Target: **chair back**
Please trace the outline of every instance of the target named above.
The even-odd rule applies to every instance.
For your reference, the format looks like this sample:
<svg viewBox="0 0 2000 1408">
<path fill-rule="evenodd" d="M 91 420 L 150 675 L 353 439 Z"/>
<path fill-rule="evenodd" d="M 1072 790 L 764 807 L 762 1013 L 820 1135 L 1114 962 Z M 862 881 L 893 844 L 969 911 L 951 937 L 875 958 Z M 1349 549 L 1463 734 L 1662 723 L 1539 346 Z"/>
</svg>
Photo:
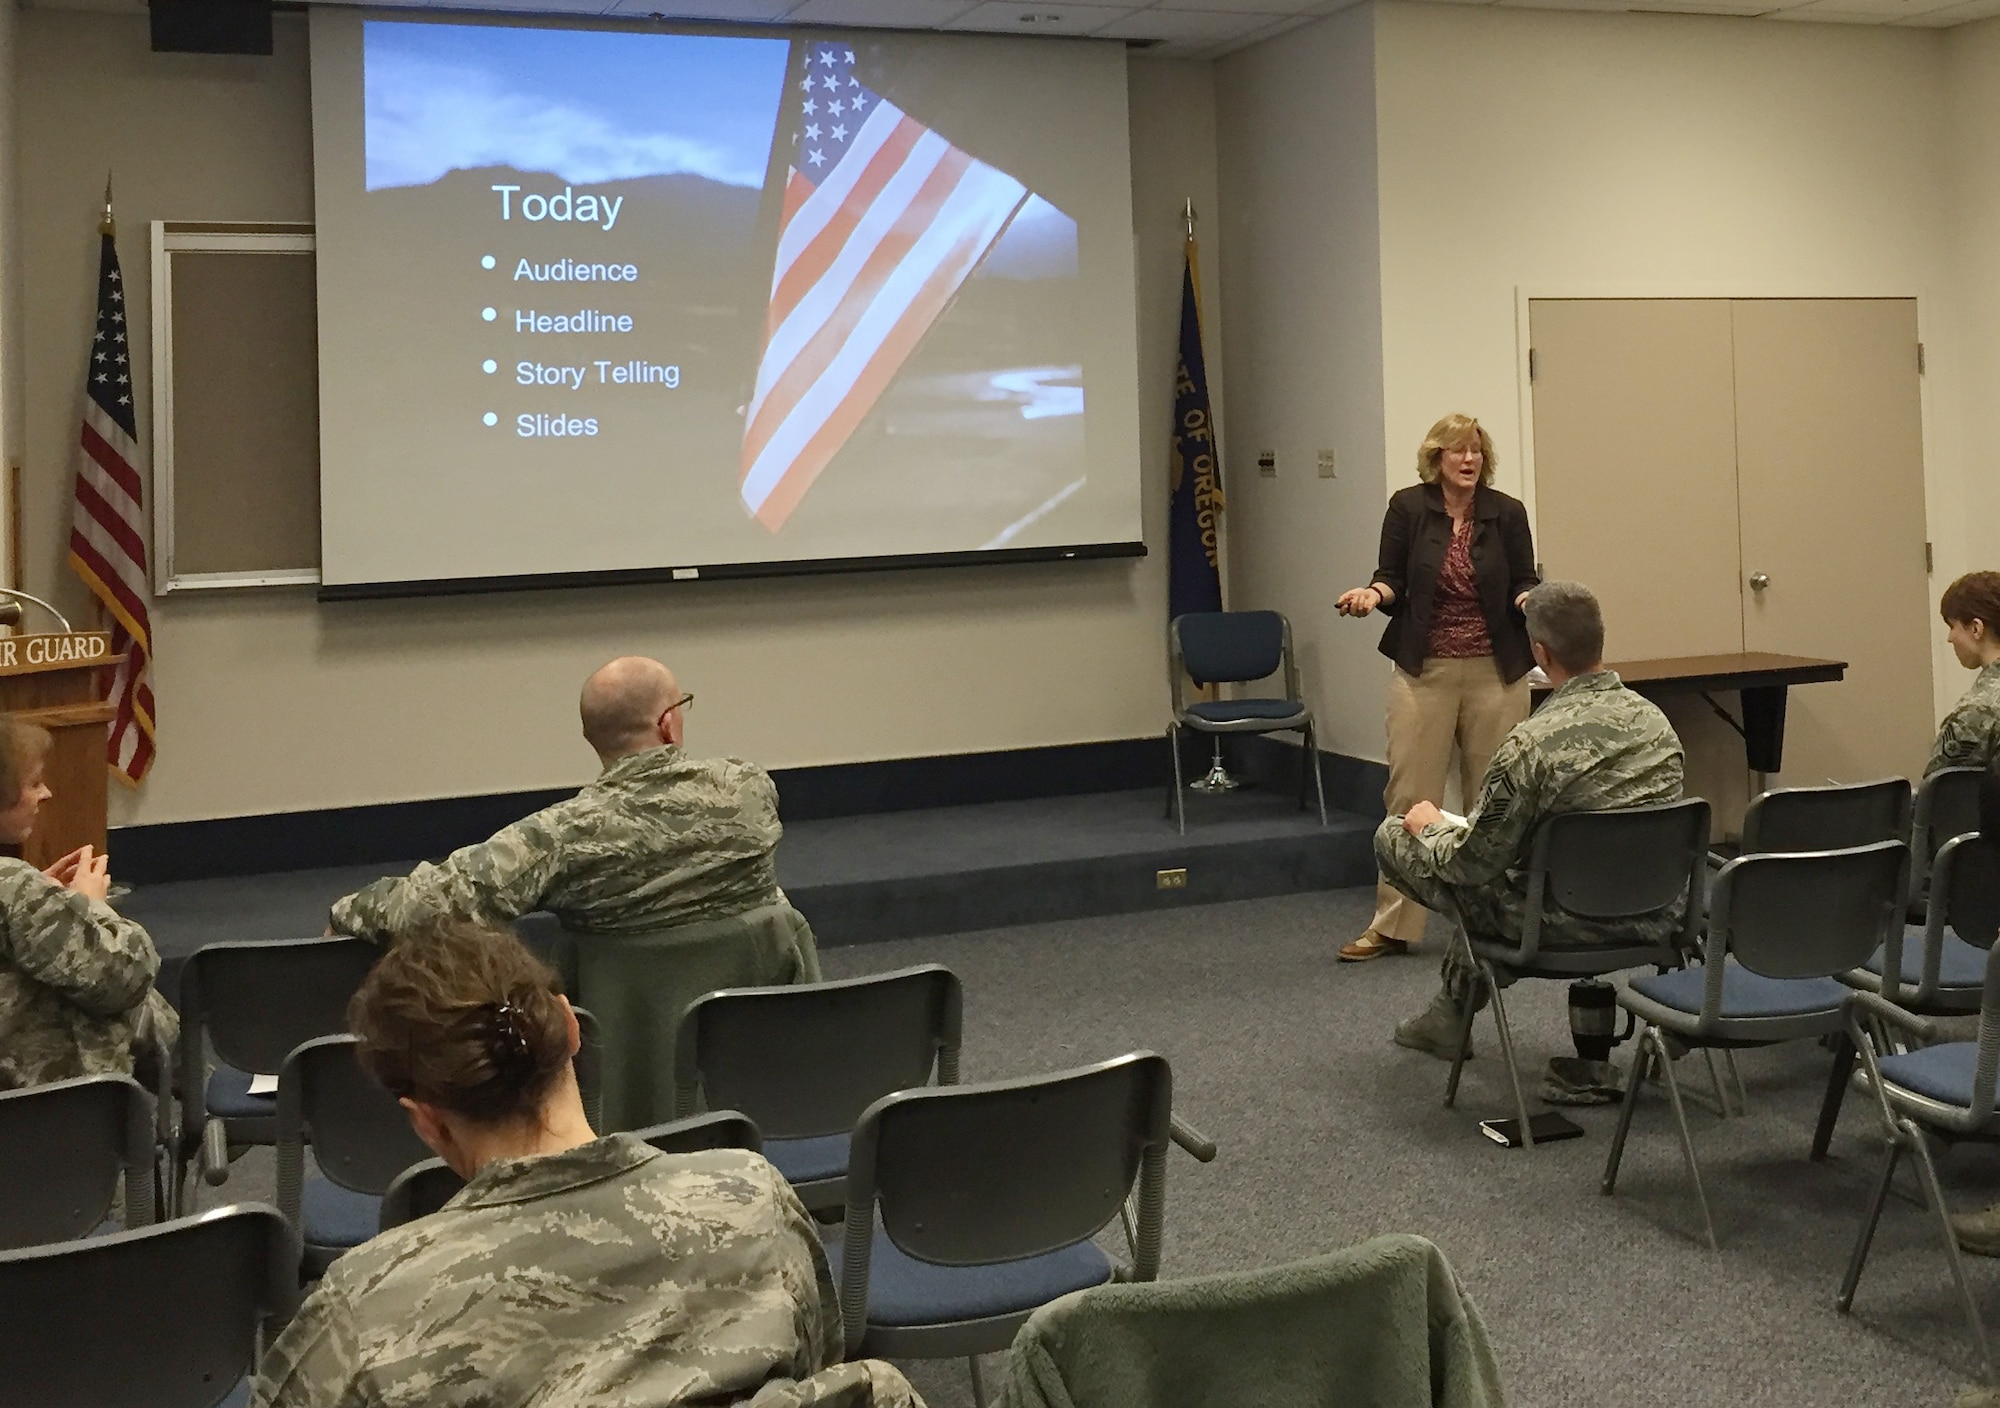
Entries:
<svg viewBox="0 0 2000 1408">
<path fill-rule="evenodd" d="M 711 993 L 691 1003 L 681 1020 L 678 1037 L 676 1115 L 691 1116 L 703 1094 L 711 1107 L 744 1111 L 767 1139 L 790 1139 L 848 1133 L 870 1105 L 886 1094 L 927 1085 L 935 1067 L 941 1084 L 956 1084 L 961 1031 L 962 989 L 956 975 L 942 965 L 928 964 L 854 979 L 786 986 L 727 989 Z"/>
<path fill-rule="evenodd" d="M 1932 908 L 1942 907 L 1943 923 L 1963 941 L 1978 948 L 1991 950 L 2000 931 L 2000 843 L 1988 842 L 1978 835 L 1961 833 L 1944 843 L 1935 857 Z"/>
<path fill-rule="evenodd" d="M 127 1232 L 52 1246 L 0 1252 L 0 1365 L 5 1365 L 5 1403 L 19 1408 L 213 1408 L 254 1366 L 260 1330 L 290 1315 L 298 1302 L 298 1236 L 273 1207 L 246 1203 Z"/>
<path fill-rule="evenodd" d="M 431 1157 L 431 1151 L 415 1134 L 396 1098 L 363 1070 L 356 1058 L 358 1039 L 350 1035 L 335 1035 L 303 1043 L 288 1056 L 279 1075 L 277 1125 L 277 1189 L 280 1211 L 298 1224 L 303 1194 L 303 1145 L 309 1137 L 320 1173 L 344 1189 L 379 1197 L 402 1171 Z"/>
<path fill-rule="evenodd" d="M 123 1176 L 126 1194 L 125 1221 L 129 1228 L 153 1221 L 153 1098 L 130 1077 L 105 1075 L 69 1079 L 0 1094 L 0 1248 L 22 1247 L 81 1238 L 105 1221 Z"/>
<path fill-rule="evenodd" d="M 1727 863 L 1717 875 L 1709 920 L 1708 963 L 1713 970 L 1714 999 L 1720 1003 L 1722 955 L 1732 954 L 1743 967 L 1765 977 L 1787 979 L 1831 977 L 1863 965 L 1894 929 L 1901 931 L 1909 849 L 1902 841 L 1885 841 L 1824 852 L 1743 855 Z"/>
<path fill-rule="evenodd" d="M 1286 662 L 1290 641 L 1288 621 L 1277 611 L 1238 612 L 1188 613 L 1174 618 L 1170 625 L 1173 650 L 1188 675 L 1198 683 L 1247 682 L 1263 679 L 1275 673 Z"/>
<path fill-rule="evenodd" d="M 758 1152 L 762 1141 L 755 1123 L 736 1111 L 721 1111 L 631 1132 L 655 1148 L 669 1154 L 685 1154 L 714 1149 L 737 1148 Z M 383 1196 L 379 1223 L 382 1232 L 440 1210 L 467 1185 L 461 1178 L 440 1159 L 431 1158 L 405 1169 L 392 1180 Z"/>
<path fill-rule="evenodd" d="M 245 1072 L 276 1074 L 293 1048 L 314 1038 L 346 1030 L 346 1005 L 382 951 L 365 940 L 339 936 L 264 942 L 229 942 L 206 945 L 190 957 L 181 977 L 180 1089 L 198 1103 L 204 1080 L 202 1045 L 204 1035 L 221 1061 Z"/>
<path fill-rule="evenodd" d="M 1889 778 L 1865 783 L 1779 789 L 1763 793 L 1751 802 L 1742 822 L 1741 853 L 1823 851 L 1862 846 L 1881 841 L 1903 840 L 1910 835 L 1912 796 L 1910 785 L 1904 778 Z"/>
<path fill-rule="evenodd" d="M 1684 931 L 1692 934 L 1697 923 L 1709 834 L 1710 808 L 1705 799 L 1693 799 L 1631 808 L 1563 813 L 1550 817 L 1539 826 L 1530 849 L 1529 904 L 1521 945 L 1524 955 L 1537 952 L 1544 897 L 1575 916 L 1611 921 L 1659 911 L 1681 899 L 1688 905 Z"/>
<path fill-rule="evenodd" d="M 961 1266 L 1020 1260 L 1068 1246 L 1091 1236 L 1115 1217 L 1141 1171 L 1142 1156 L 1163 1161 L 1171 1126 L 1172 1080 L 1168 1061 L 1152 1052 L 1137 1052 L 1087 1067 L 1020 1080 L 909 1090 L 884 1097 L 868 1109 L 854 1131 L 849 1163 L 847 1226 L 850 1259 L 857 1227 L 865 1234 L 878 1211 L 883 1230 L 896 1247 L 925 1262 Z M 1138 1268 L 1149 1280 L 1157 1266 Z"/>
</svg>

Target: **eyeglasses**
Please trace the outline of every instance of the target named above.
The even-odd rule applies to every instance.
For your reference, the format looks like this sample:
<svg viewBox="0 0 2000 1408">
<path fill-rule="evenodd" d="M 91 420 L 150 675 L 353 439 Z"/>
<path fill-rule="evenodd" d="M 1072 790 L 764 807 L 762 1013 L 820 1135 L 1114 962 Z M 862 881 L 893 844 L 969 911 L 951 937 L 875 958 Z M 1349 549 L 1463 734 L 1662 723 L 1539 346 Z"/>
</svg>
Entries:
<svg viewBox="0 0 2000 1408">
<path fill-rule="evenodd" d="M 691 712 L 694 696 L 691 691 L 683 694 L 680 699 L 673 704 L 668 706 L 662 713 L 662 718 L 678 709 L 684 711 Z"/>
</svg>

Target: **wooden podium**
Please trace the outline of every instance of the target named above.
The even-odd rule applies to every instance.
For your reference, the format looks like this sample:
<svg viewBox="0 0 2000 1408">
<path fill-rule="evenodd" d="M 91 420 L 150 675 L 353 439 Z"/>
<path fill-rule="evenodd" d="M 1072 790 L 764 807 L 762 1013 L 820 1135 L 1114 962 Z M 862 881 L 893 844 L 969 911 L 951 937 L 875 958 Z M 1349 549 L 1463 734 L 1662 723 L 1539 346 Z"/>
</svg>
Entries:
<svg viewBox="0 0 2000 1408">
<path fill-rule="evenodd" d="M 85 843 L 102 852 L 107 838 L 108 723 L 114 718 L 114 705 L 99 697 L 101 672 L 122 658 L 112 655 L 107 631 L 0 636 L 0 710 L 49 730 L 54 740 L 43 778 L 54 795 L 42 807 L 34 833 L 19 850 L 21 858 L 40 869 Z M 0 799 L 0 806 L 10 805 L 13 799 Z"/>
</svg>

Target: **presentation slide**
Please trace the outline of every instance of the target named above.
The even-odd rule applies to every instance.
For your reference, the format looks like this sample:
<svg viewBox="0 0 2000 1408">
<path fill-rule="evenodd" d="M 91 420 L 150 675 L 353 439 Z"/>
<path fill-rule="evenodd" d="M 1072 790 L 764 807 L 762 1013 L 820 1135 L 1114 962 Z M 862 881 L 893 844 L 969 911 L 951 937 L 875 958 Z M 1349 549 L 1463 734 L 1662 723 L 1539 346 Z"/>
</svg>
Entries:
<svg viewBox="0 0 2000 1408">
<path fill-rule="evenodd" d="M 412 587 L 611 574 L 686 577 L 811 569 L 874 560 L 1137 551 L 1141 531 L 1126 75 L 1121 45 L 936 34 L 737 35 L 373 19 L 317 8 L 312 13 L 324 587 Z"/>
</svg>

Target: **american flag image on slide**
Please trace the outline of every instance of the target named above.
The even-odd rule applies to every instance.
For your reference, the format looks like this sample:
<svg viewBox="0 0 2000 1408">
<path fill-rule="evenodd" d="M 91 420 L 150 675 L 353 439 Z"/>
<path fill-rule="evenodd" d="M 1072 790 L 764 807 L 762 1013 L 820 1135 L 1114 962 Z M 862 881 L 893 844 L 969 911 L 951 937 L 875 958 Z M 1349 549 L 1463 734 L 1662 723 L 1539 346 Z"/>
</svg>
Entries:
<svg viewBox="0 0 2000 1408">
<path fill-rule="evenodd" d="M 854 51 L 842 42 L 805 41 L 798 75 L 783 108 L 792 141 L 763 344 L 741 452 L 741 498 L 747 510 L 771 532 L 778 531 L 1030 195 L 1017 179 L 966 154 L 858 81 Z"/>
<path fill-rule="evenodd" d="M 87 369 L 68 561 L 110 618 L 110 650 L 124 659 L 106 672 L 102 687 L 115 710 L 109 729 L 108 762 L 113 776 L 136 787 L 154 760 L 155 709 L 151 687 L 144 680 L 151 654 L 141 460 L 136 438 L 135 399 L 122 278 L 117 259 L 108 203 L 101 238 L 96 324 Z"/>
</svg>

